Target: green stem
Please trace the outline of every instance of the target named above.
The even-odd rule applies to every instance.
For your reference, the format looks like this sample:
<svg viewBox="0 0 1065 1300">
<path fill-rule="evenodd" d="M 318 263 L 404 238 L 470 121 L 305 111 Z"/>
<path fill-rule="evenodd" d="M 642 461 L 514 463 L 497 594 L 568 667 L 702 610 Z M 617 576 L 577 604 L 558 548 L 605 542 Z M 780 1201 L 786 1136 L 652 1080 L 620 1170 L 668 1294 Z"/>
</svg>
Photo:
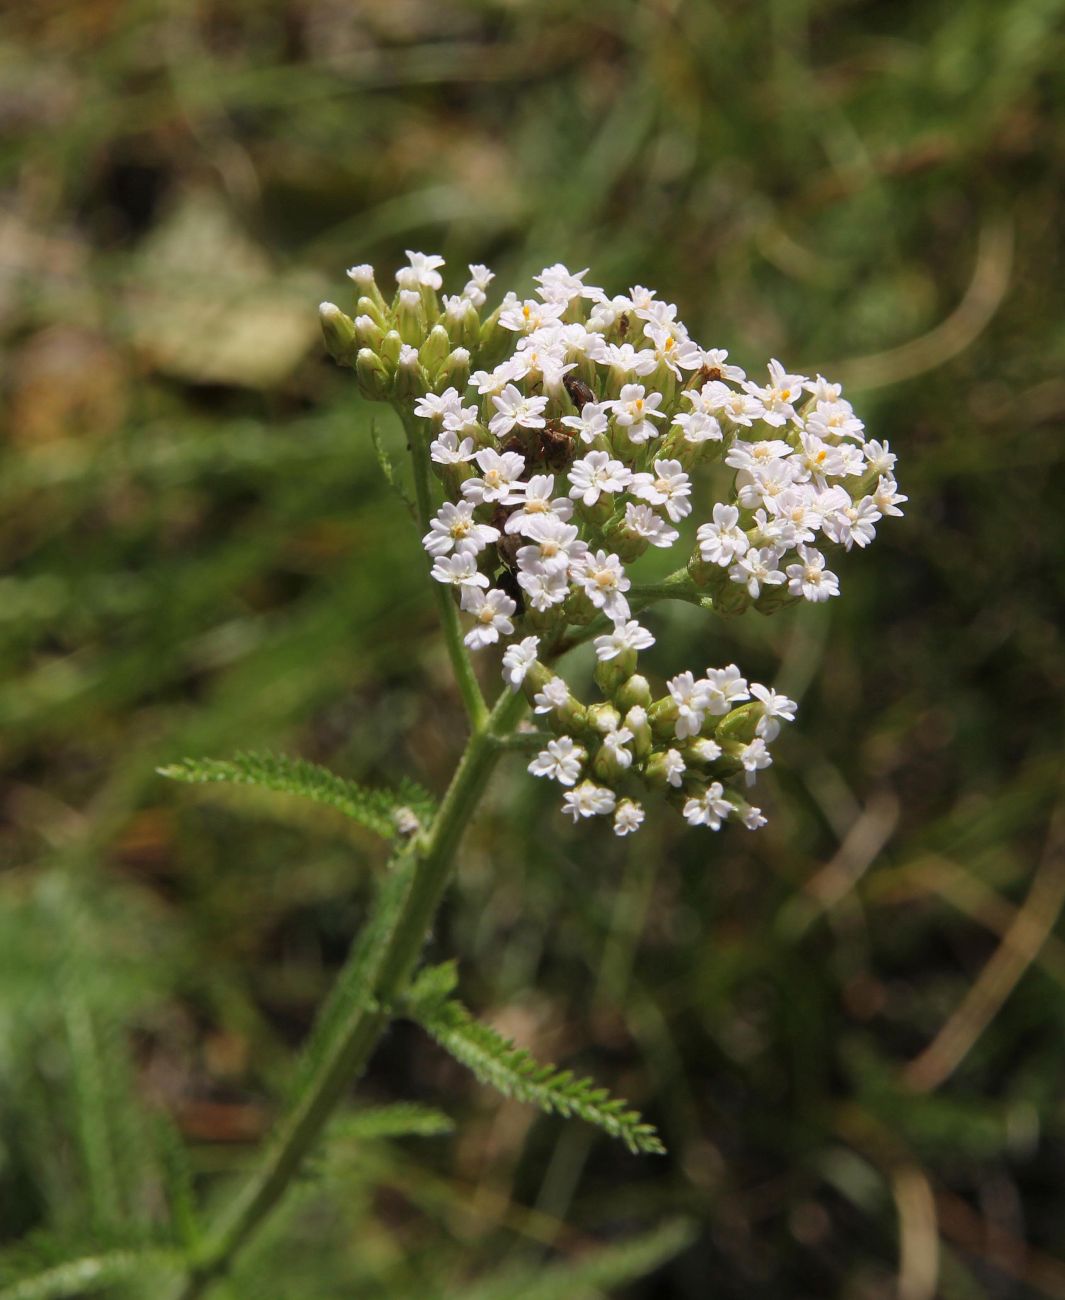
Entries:
<svg viewBox="0 0 1065 1300">
<path fill-rule="evenodd" d="M 484 724 L 488 711 L 465 646 L 457 609 L 449 587 L 433 581 L 432 586 L 453 671 L 472 727 L 476 728 Z M 405 405 L 396 404 L 395 408 L 403 423 L 411 454 L 416 502 L 420 526 L 424 534 L 428 532 L 432 513 L 430 458 L 422 423 Z"/>
<path fill-rule="evenodd" d="M 445 890 L 456 849 L 504 746 L 500 744 L 520 718 L 526 704 L 522 695 L 505 689 L 482 725 L 474 729 L 438 813 L 427 830 L 402 855 L 411 869 L 400 913 L 390 931 L 384 935 L 369 968 L 366 993 L 337 1020 L 300 1095 L 268 1145 L 262 1158 L 206 1242 L 180 1294 L 180 1300 L 199 1300 L 211 1283 L 230 1269 L 235 1258 L 285 1192 L 342 1096 L 361 1072 L 390 1018 L 390 1009 L 405 990 Z"/>
</svg>

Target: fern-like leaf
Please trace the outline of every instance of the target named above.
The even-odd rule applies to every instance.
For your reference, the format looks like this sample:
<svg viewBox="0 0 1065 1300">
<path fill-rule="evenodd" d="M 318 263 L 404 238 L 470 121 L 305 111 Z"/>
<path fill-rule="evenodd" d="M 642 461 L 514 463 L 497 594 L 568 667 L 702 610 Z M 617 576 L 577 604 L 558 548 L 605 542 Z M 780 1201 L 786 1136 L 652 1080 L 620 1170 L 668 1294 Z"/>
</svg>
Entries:
<svg viewBox="0 0 1065 1300">
<path fill-rule="evenodd" d="M 458 1000 L 439 995 L 451 974 L 450 970 L 445 978 L 425 973 L 413 986 L 404 1004 L 405 1013 L 417 1022 L 457 1060 L 471 1070 L 478 1079 L 506 1095 L 537 1106 L 545 1112 L 578 1117 L 623 1141 L 633 1153 L 663 1154 L 665 1149 L 655 1129 L 623 1100 L 612 1098 L 607 1090 L 596 1085 L 592 1079 L 575 1077 L 572 1072 L 544 1064 L 490 1027 L 477 1021 Z"/>
<path fill-rule="evenodd" d="M 693 1224 L 683 1221 L 671 1221 L 656 1229 L 592 1251 L 572 1260 L 563 1260 L 545 1267 L 541 1262 L 522 1268 L 505 1270 L 454 1293 L 464 1300 L 583 1300 L 587 1297 L 615 1294 L 617 1288 L 644 1277 L 678 1254 L 690 1244 L 695 1234 Z"/>
<path fill-rule="evenodd" d="M 434 804 L 428 793 L 412 782 L 403 780 L 397 792 L 365 788 L 307 760 L 264 752 L 239 753 L 232 760 L 188 759 L 157 769 L 162 776 L 188 783 L 227 783 L 253 786 L 310 800 L 337 810 L 387 839 L 397 838 L 405 831 L 403 810 L 409 810 L 420 823 L 430 820 Z"/>
</svg>

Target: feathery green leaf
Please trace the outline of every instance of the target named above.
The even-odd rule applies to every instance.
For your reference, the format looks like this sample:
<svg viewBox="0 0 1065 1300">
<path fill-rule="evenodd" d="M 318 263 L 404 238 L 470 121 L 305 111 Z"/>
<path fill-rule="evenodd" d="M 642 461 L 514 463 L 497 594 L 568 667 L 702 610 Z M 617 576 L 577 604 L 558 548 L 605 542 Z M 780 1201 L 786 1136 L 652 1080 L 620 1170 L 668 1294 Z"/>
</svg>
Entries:
<svg viewBox="0 0 1065 1300">
<path fill-rule="evenodd" d="M 423 973 L 404 1002 L 403 1010 L 455 1058 L 472 1071 L 479 1080 L 514 1098 L 536 1105 L 545 1112 L 578 1117 L 623 1141 L 632 1152 L 662 1154 L 665 1150 L 656 1130 L 623 1100 L 612 1098 L 608 1091 L 587 1078 L 576 1078 L 572 1072 L 544 1064 L 490 1027 L 477 1021 L 459 1001 L 439 996 L 446 976 Z"/>
<path fill-rule="evenodd" d="M 395 815 L 406 808 L 422 823 L 431 818 L 434 808 L 431 796 L 415 783 L 403 780 L 396 792 L 363 787 L 307 760 L 264 752 L 238 753 L 232 760 L 186 759 L 158 769 L 161 776 L 189 783 L 227 783 L 249 785 L 303 798 L 333 808 L 387 839 L 397 838 L 402 832 Z"/>
</svg>

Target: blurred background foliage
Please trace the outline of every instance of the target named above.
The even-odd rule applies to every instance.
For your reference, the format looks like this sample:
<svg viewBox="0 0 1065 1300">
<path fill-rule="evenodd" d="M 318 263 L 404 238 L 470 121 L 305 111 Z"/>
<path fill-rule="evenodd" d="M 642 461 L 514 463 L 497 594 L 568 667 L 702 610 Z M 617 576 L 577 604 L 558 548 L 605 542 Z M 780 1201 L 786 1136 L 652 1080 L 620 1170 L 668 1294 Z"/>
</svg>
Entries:
<svg viewBox="0 0 1065 1300">
<path fill-rule="evenodd" d="M 551 793 L 510 762 L 470 836 L 431 954 L 460 954 L 463 995 L 479 1014 L 540 1055 L 595 1075 L 658 1123 L 671 1154 L 637 1159 L 586 1127 L 543 1117 L 478 1087 L 414 1028 L 393 1029 L 359 1095 L 441 1106 L 457 1123 L 453 1136 L 334 1143 L 238 1269 L 232 1297 L 507 1297 L 1065 1297 L 1065 934 L 1065 836 L 1061 816 L 1063 542 L 1065 47 L 1062 0 L 481 0 L 39 0 L 0 15 L 0 336 L 2 351 L 0 654 L 0 1225 L 9 1246 L 28 1235 L 41 1252 L 158 1228 L 183 1200 L 164 1176 L 169 1153 L 188 1148 L 195 1194 L 210 1199 L 269 1126 L 292 1059 L 363 915 L 381 852 L 342 823 L 245 796 L 168 788 L 154 768 L 177 757 L 273 746 L 374 783 L 409 775 L 441 791 L 464 731 L 412 531 L 381 477 L 352 376 L 323 359 L 315 310 L 320 297 L 349 305 L 344 267 L 370 260 L 386 280 L 408 246 L 494 266 L 503 288 L 560 259 L 612 290 L 654 284 L 705 345 L 842 379 L 872 432 L 897 448 L 909 515 L 842 564 L 843 600 L 774 617 L 708 623 L 686 607 L 662 613 L 658 669 L 728 661 L 802 699 L 799 720 L 780 744 L 764 833 L 697 834 L 663 814 L 630 843 L 561 823 Z M 639 1237 L 681 1216 L 695 1224 L 692 1240 Z"/>
</svg>

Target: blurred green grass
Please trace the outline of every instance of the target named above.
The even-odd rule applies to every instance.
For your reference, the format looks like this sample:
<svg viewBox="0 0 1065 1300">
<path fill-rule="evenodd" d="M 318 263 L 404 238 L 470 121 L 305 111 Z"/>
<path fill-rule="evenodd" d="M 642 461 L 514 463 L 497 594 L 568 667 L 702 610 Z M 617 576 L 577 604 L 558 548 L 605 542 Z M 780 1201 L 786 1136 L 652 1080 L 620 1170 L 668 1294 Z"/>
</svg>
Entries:
<svg viewBox="0 0 1065 1300">
<path fill-rule="evenodd" d="M 1063 1296 L 1065 951 L 1057 919 L 1063 845 L 1047 831 L 1061 792 L 1063 269 L 1065 41 L 1060 0 L 497 3 L 56 1 L 0 14 L 0 329 L 5 426 L 0 458 L 0 748 L 5 776 L 0 833 L 0 1213 L 7 1238 L 47 1228 L 71 1240 L 163 1214 L 163 1192 L 138 1131 L 165 1113 L 192 1148 L 198 1191 L 245 1163 L 316 1007 L 362 916 L 378 850 L 328 821 L 282 821 L 259 804 L 166 789 L 153 769 L 177 756 L 273 745 L 374 782 L 409 774 L 439 791 L 461 743 L 462 719 L 437 637 L 414 534 L 379 477 L 366 408 L 321 353 L 314 309 L 356 260 L 391 269 L 408 245 L 494 266 L 504 287 L 559 259 L 607 286 L 657 285 L 705 344 L 843 378 L 868 427 L 898 450 L 908 516 L 844 569 L 839 606 L 707 625 L 677 610 L 661 664 L 731 660 L 803 700 L 774 772 L 771 826 L 756 837 L 694 835 L 664 818 L 628 846 L 572 833 L 514 763 L 471 836 L 432 951 L 460 955 L 466 1000 L 540 1054 L 599 1076 L 658 1122 L 672 1155 L 648 1162 L 479 1091 L 413 1031 L 393 1031 L 362 1091 L 433 1102 L 459 1119 L 456 1138 L 375 1145 L 307 1186 L 238 1273 L 235 1295 L 438 1296 L 504 1258 L 531 1261 L 691 1214 L 697 1242 L 628 1293 L 634 1296 Z M 983 1027 L 946 1078 L 956 1027 Z"/>
</svg>

